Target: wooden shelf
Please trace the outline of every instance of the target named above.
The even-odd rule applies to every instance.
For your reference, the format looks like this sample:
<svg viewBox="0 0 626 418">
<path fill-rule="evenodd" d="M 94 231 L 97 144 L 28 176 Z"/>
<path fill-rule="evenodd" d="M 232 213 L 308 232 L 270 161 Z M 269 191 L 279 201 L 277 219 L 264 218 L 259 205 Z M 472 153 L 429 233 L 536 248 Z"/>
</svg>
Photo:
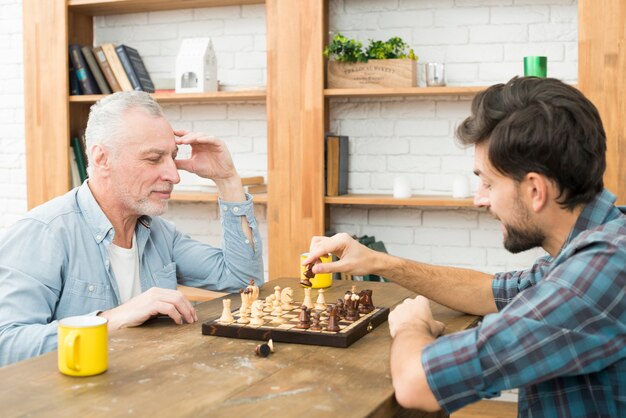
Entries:
<svg viewBox="0 0 626 418">
<path fill-rule="evenodd" d="M 217 202 L 219 196 L 215 193 L 196 191 L 188 191 L 182 190 L 180 191 L 174 191 L 171 197 L 171 201 L 178 202 Z M 264 204 L 267 203 L 267 193 L 257 194 L 252 195 L 254 203 L 260 203 Z"/>
<path fill-rule="evenodd" d="M 266 90 L 262 89 L 256 90 L 226 91 L 199 93 L 153 93 L 152 95 L 159 103 L 177 103 L 212 102 L 242 101 L 255 100 L 265 100 L 266 96 Z M 70 103 L 93 103 L 105 97 L 105 95 L 75 95 L 69 97 Z"/>
<path fill-rule="evenodd" d="M 327 196 L 324 198 L 326 204 L 341 205 L 357 205 L 380 206 L 404 206 L 427 207 L 474 207 L 472 198 L 454 198 L 446 196 L 434 195 L 414 195 L 409 198 L 397 199 L 391 195 L 379 194 L 346 194 L 348 195 L 335 196 L 331 197 Z"/>
<path fill-rule="evenodd" d="M 454 87 L 424 87 L 402 88 L 373 88 L 351 89 L 324 89 L 324 97 L 383 97 L 406 96 L 423 96 L 427 97 L 440 96 L 455 96 L 464 95 L 462 96 L 474 95 L 486 89 L 486 86 Z"/>
<path fill-rule="evenodd" d="M 265 0 L 178 0 L 174 1 L 170 0 L 68 0 L 67 4 L 71 12 L 88 15 L 103 15 L 129 13 L 146 12 L 166 10 L 226 6 L 235 6 L 247 4 L 264 4 Z"/>
</svg>

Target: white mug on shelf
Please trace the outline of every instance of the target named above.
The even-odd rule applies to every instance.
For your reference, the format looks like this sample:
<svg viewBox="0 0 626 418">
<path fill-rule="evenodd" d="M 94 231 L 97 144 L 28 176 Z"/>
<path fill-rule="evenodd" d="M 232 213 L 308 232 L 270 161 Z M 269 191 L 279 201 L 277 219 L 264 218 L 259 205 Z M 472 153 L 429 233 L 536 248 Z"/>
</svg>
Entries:
<svg viewBox="0 0 626 418">
<path fill-rule="evenodd" d="M 411 188 L 409 180 L 406 176 L 399 175 L 394 177 L 393 188 L 393 197 L 398 199 L 407 198 L 411 197 L 412 193 L 411 192 Z"/>
<path fill-rule="evenodd" d="M 464 175 L 460 175 L 455 177 L 453 181 L 452 194 L 452 198 L 465 198 L 470 196 L 471 194 L 470 181 L 468 177 Z"/>
</svg>

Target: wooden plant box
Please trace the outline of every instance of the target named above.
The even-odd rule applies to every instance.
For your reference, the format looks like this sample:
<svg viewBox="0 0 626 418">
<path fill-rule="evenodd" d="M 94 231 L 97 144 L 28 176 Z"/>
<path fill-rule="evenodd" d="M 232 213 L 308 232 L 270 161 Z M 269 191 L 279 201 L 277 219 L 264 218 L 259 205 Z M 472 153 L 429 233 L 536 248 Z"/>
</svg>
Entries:
<svg viewBox="0 0 626 418">
<path fill-rule="evenodd" d="M 370 60 L 366 63 L 348 63 L 333 61 L 328 61 L 328 88 L 379 88 L 402 87 L 415 87 L 417 82 L 416 69 L 416 61 L 411 59 L 389 59 L 385 60 Z"/>
</svg>

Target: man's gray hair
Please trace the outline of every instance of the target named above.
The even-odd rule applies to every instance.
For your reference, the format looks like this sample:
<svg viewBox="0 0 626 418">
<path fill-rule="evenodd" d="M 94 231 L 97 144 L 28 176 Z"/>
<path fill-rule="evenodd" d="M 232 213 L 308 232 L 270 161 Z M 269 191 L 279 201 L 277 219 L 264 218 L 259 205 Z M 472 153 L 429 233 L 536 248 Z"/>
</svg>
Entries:
<svg viewBox="0 0 626 418">
<path fill-rule="evenodd" d="M 98 101 L 91 107 L 85 133 L 87 156 L 89 159 L 89 153 L 93 145 L 100 144 L 115 152 L 119 143 L 123 142 L 126 131 L 124 124 L 124 116 L 127 111 L 135 108 L 142 109 L 147 113 L 155 117 L 164 117 L 163 111 L 161 107 L 148 93 L 140 91 L 126 91 L 112 94 Z"/>
</svg>

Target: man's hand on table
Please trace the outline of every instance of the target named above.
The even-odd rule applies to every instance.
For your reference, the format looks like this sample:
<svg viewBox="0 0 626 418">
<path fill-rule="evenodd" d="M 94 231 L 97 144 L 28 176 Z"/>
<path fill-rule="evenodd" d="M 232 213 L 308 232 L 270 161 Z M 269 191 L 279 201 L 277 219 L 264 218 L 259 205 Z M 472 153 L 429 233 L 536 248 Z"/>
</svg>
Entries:
<svg viewBox="0 0 626 418">
<path fill-rule="evenodd" d="M 445 330 L 445 325 L 441 322 L 434 320 L 429 304 L 429 300 L 421 295 L 413 299 L 407 299 L 396 307 L 389 315 L 389 326 L 391 335 L 393 339 L 390 356 L 392 380 L 396 398 L 399 404 L 406 408 L 420 409 L 426 411 L 436 411 L 440 409 L 438 402 L 428 384 L 425 371 L 421 361 L 421 356 L 423 348 L 433 342 Z"/>
<path fill-rule="evenodd" d="M 99 316 L 107 318 L 109 322 L 108 327 L 110 332 L 122 328 L 137 326 L 142 324 L 149 319 L 158 315 L 166 315 L 173 319 L 177 324 L 192 323 L 198 320 L 196 312 L 192 305 L 184 296 L 180 291 L 154 287 L 131 299 L 125 303 L 115 308 L 100 313 Z"/>
</svg>

